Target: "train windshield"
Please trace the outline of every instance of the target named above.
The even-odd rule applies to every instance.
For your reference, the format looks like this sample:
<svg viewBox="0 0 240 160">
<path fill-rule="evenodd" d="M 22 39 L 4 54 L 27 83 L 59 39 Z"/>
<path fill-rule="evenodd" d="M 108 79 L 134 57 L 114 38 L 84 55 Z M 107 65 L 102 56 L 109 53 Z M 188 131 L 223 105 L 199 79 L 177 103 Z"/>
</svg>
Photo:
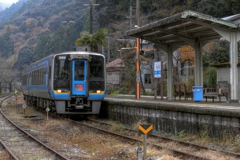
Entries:
<svg viewBox="0 0 240 160">
<path fill-rule="evenodd" d="M 69 91 L 70 89 L 70 66 L 69 55 L 59 55 L 55 57 L 54 70 L 54 90 L 65 90 Z"/>
<path fill-rule="evenodd" d="M 104 58 L 100 56 L 91 55 L 93 56 L 91 56 L 92 58 L 90 64 L 90 75 L 89 84 L 90 82 L 89 89 L 90 91 L 103 90 L 105 89 L 105 85 L 104 80 L 105 80 L 104 76 L 105 78 L 104 67 Z"/>
</svg>

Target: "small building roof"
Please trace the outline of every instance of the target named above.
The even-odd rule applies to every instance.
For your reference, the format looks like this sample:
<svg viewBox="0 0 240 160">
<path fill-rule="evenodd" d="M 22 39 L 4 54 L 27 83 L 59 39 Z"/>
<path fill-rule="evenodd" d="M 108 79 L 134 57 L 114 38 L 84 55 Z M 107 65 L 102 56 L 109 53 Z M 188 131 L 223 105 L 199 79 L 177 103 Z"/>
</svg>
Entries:
<svg viewBox="0 0 240 160">
<path fill-rule="evenodd" d="M 218 68 L 222 68 L 225 67 L 223 68 L 227 67 L 230 68 L 231 66 L 230 62 L 222 62 L 224 63 L 213 64 L 210 66 Z M 240 59 L 238 59 L 238 63 L 237 66 L 240 66 Z"/>
<path fill-rule="evenodd" d="M 106 64 L 106 68 L 119 68 L 124 67 L 124 64 L 121 58 L 118 58 L 114 60 L 113 61 Z"/>
</svg>

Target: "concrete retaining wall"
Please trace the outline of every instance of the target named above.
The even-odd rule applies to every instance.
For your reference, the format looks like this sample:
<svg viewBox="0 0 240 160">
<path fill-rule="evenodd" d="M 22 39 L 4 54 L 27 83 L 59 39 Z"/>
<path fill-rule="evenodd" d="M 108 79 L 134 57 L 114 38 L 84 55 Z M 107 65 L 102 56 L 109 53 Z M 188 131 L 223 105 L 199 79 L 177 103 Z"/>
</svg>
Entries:
<svg viewBox="0 0 240 160">
<path fill-rule="evenodd" d="M 192 106 L 186 106 L 183 104 L 174 105 L 170 103 L 163 103 L 139 102 L 116 100 L 110 99 L 105 99 L 102 105 L 101 110 L 101 116 L 127 124 L 130 126 L 133 126 L 143 122 L 153 124 L 155 133 L 156 131 L 177 134 L 182 131 L 185 131 L 186 133 L 199 134 L 207 133 L 210 136 L 218 137 L 220 138 L 227 135 L 232 136 L 239 134 L 240 116 L 240 112 L 233 109 L 216 108 L 210 107 L 202 107 Z"/>
</svg>

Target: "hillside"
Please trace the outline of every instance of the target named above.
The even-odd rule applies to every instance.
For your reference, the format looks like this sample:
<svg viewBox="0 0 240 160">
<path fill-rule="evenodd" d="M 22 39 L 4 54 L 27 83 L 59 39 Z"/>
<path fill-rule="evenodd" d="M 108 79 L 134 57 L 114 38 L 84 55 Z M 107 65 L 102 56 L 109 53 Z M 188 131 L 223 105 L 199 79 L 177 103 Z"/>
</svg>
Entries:
<svg viewBox="0 0 240 160">
<path fill-rule="evenodd" d="M 2 22 L 0 30 L 0 53 L 1 57 L 10 60 L 16 69 L 21 69 L 25 66 L 20 66 L 23 64 L 29 64 L 33 59 L 34 55 L 34 51 L 37 45 L 39 38 L 43 35 L 49 36 L 54 35 L 57 30 L 61 30 L 59 34 L 62 39 L 66 40 L 67 27 L 61 22 L 64 21 L 72 20 L 76 22 L 70 26 L 75 29 L 77 34 L 75 34 L 77 37 L 82 29 L 81 24 L 82 26 L 85 16 L 86 12 L 86 8 L 84 8 L 83 3 L 88 3 L 88 0 L 75 1 L 77 0 L 60 0 L 56 1 L 42 0 L 22 0 L 22 3 L 15 4 L 6 10 L 0 13 L 0 20 Z M 9 10 L 13 11 L 13 8 L 18 8 L 12 14 L 10 12 L 11 17 L 5 21 L 1 18 Z M 19 63 L 19 60 L 23 62 Z M 23 57 L 25 60 L 23 61 Z"/>
<path fill-rule="evenodd" d="M 10 62 L 14 68 L 20 71 L 30 63 L 52 53 L 66 51 L 68 47 L 67 34 L 69 31 L 70 39 L 70 49 L 73 50 L 75 41 L 83 30 L 89 31 L 89 7 L 83 6 L 83 4 L 89 4 L 89 0 L 57 0 L 53 1 L 47 0 L 21 0 L 0 13 L 0 56 Z M 227 16 L 233 14 L 238 13 L 240 4 L 236 0 L 232 0 L 231 3 L 227 0 L 216 2 L 216 1 L 186 0 L 162 0 L 160 4 L 155 0 L 140 0 L 141 8 L 141 24 L 143 25 L 156 20 L 181 12 L 188 9 L 194 10 L 217 17 Z M 93 15 L 93 24 L 94 30 L 101 28 L 107 28 L 112 37 L 110 48 L 112 55 L 118 55 L 117 51 L 119 47 L 126 46 L 126 44 L 118 43 L 117 39 L 124 38 L 124 33 L 130 29 L 130 16 L 129 10 L 130 6 L 133 6 L 132 26 L 135 22 L 135 5 L 136 0 L 93 0 L 93 3 L 99 4 L 99 6 L 93 7 L 94 14 Z M 61 21 L 75 21 L 71 23 L 69 28 Z"/>
<path fill-rule="evenodd" d="M 22 6 L 27 0 L 18 0 L 18 2 L 14 3 L 10 6 L 9 5 L 6 1 L 6 3 L 0 3 L 0 10 L 1 8 L 0 17 L 0 24 L 6 22 L 12 15 L 14 13 L 19 10 Z"/>
</svg>

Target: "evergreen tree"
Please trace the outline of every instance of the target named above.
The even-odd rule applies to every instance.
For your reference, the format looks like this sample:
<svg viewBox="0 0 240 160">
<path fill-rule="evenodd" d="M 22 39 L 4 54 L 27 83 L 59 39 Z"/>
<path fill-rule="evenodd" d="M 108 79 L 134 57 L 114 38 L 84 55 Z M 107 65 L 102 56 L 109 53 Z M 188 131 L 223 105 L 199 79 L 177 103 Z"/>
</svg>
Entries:
<svg viewBox="0 0 240 160">
<path fill-rule="evenodd" d="M 97 30 L 93 35 L 88 32 L 84 31 L 80 33 L 80 38 L 79 38 L 75 41 L 75 45 L 80 46 L 90 45 L 92 49 L 91 50 L 91 51 L 98 52 L 98 46 L 101 45 L 106 46 L 107 44 L 105 40 L 108 33 L 107 29 L 102 28 L 102 29 Z"/>
<path fill-rule="evenodd" d="M 18 70 L 22 70 L 28 66 L 32 62 L 34 49 L 33 48 L 33 47 L 28 46 L 23 48 L 19 51 L 18 59 L 15 63 L 13 67 L 13 68 Z"/>
</svg>

